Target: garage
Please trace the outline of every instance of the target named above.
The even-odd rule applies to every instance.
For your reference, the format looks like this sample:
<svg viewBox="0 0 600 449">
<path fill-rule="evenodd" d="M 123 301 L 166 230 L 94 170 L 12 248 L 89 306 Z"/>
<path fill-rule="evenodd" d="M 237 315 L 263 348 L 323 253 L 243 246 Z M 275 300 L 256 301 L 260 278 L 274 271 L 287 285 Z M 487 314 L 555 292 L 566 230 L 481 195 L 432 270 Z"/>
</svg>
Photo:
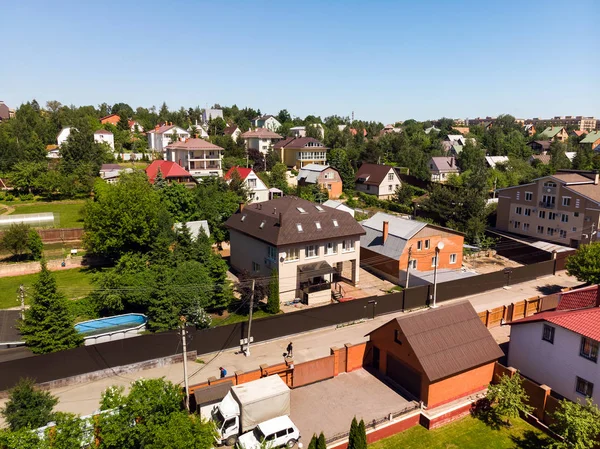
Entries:
<svg viewBox="0 0 600 449">
<path fill-rule="evenodd" d="M 421 374 L 391 354 L 387 353 L 387 376 L 414 396 L 417 400 L 421 400 Z"/>
</svg>

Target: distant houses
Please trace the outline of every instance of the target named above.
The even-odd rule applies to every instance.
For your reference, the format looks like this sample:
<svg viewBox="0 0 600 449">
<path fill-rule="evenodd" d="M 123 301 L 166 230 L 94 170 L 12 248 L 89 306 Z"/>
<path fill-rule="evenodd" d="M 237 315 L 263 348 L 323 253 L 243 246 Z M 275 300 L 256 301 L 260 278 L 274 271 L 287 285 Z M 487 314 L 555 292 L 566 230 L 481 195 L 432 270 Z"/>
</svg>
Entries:
<svg viewBox="0 0 600 449">
<path fill-rule="evenodd" d="M 336 169 L 327 165 L 313 164 L 308 164 L 301 168 L 297 177 L 299 185 L 317 185 L 326 190 L 327 190 L 329 199 L 338 199 L 342 193 L 343 185 L 341 177 Z"/>
<path fill-rule="evenodd" d="M 183 168 L 175 162 L 162 160 L 154 160 L 146 169 L 146 173 L 151 184 L 155 183 L 159 170 L 163 178 L 167 183 L 178 182 L 176 183 L 188 184 L 195 183 L 195 180 L 193 176 Z"/>
<path fill-rule="evenodd" d="M 355 191 L 376 196 L 380 199 L 390 199 L 395 195 L 396 191 L 402 184 L 397 172 L 393 167 L 387 165 L 363 163 L 355 174 Z"/>
<path fill-rule="evenodd" d="M 207 108 L 203 110 L 202 115 L 202 120 L 204 124 L 208 124 L 209 121 L 212 120 L 219 118 L 222 119 L 224 118 L 222 109 Z"/>
<path fill-rule="evenodd" d="M 569 136 L 565 128 L 561 126 L 550 126 L 545 129 L 541 134 L 541 138 L 542 137 L 551 141 L 559 141 L 561 142 L 566 141 Z"/>
<path fill-rule="evenodd" d="M 446 183 L 450 175 L 460 175 L 460 170 L 457 164 L 456 158 L 453 156 L 449 156 L 447 157 L 434 157 L 430 158 L 428 165 L 432 182 Z"/>
<path fill-rule="evenodd" d="M 269 130 L 273 132 L 277 132 L 282 125 L 273 115 L 266 115 L 255 118 L 252 122 L 252 126 L 256 128 L 263 128 Z"/>
<path fill-rule="evenodd" d="M 236 166 L 229 169 L 224 176 L 224 179 L 230 183 L 236 171 L 243 185 L 250 191 L 250 196 L 248 199 L 248 203 L 257 203 L 267 201 L 269 200 L 269 189 L 266 185 L 256 174 L 251 168 L 244 168 Z"/>
<path fill-rule="evenodd" d="M 301 137 L 297 138 L 289 137 L 279 141 L 273 145 L 273 150 L 277 153 L 284 164 L 291 168 L 295 167 L 298 169 L 310 164 L 317 164 L 322 165 L 326 164 L 328 148 L 322 143 L 316 139 L 309 137 Z"/>
<path fill-rule="evenodd" d="M 166 160 L 174 162 L 185 168 L 189 173 L 196 178 L 215 176 L 220 177 L 223 175 L 222 166 L 222 161 L 224 149 L 206 140 L 197 138 L 190 138 L 186 140 L 173 142 L 165 147 L 166 153 Z"/>
<path fill-rule="evenodd" d="M 103 144 L 107 144 L 114 151 L 115 147 L 114 142 L 114 134 L 109 131 L 101 129 L 94 132 L 94 141 L 97 143 Z"/>
<path fill-rule="evenodd" d="M 190 133 L 182 128 L 172 124 L 168 124 L 161 126 L 157 126 L 152 130 L 147 133 L 149 147 L 153 152 L 163 153 L 168 145 L 180 139 L 186 139 L 190 137 Z"/>
<path fill-rule="evenodd" d="M 224 135 L 228 135 L 236 142 L 241 135 L 242 133 L 240 129 L 236 124 L 228 126 L 224 129 Z"/>
<path fill-rule="evenodd" d="M 593 151 L 599 152 L 600 150 L 600 131 L 590 131 L 585 137 L 585 138 L 580 141 L 580 145 L 584 145 L 582 146 L 589 145 Z"/>
<path fill-rule="evenodd" d="M 273 148 L 274 144 L 283 138 L 282 136 L 269 129 L 260 127 L 254 130 L 247 131 L 239 136 L 245 141 L 246 151 L 251 149 L 260 151 L 262 154 L 266 155 L 269 150 Z"/>
</svg>

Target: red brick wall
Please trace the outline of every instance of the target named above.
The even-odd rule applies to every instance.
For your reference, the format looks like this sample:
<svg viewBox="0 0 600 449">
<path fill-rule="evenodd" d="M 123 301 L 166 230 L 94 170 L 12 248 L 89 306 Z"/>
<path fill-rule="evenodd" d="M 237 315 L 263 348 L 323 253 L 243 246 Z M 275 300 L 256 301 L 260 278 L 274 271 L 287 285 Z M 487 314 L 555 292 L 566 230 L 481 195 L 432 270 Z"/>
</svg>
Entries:
<svg viewBox="0 0 600 449">
<path fill-rule="evenodd" d="M 362 368 L 367 348 L 367 342 L 359 344 L 354 345 L 346 344 L 345 346 L 347 351 L 346 362 L 346 372 L 351 372 L 358 369 Z"/>
<path fill-rule="evenodd" d="M 492 380 L 494 372 L 495 361 L 449 378 L 430 384 L 427 390 L 425 390 L 425 395 L 422 399 L 427 405 L 429 409 L 451 401 L 485 389 Z"/>
<path fill-rule="evenodd" d="M 427 429 L 431 430 L 445 425 L 458 420 L 464 417 L 470 413 L 472 406 L 471 402 L 461 407 L 444 414 L 436 417 L 432 419 L 428 419 L 425 415 L 421 415 L 420 424 Z"/>
<path fill-rule="evenodd" d="M 443 269 L 460 269 L 462 264 L 464 236 L 433 228 L 425 227 L 409 240 L 400 259 L 400 267 L 405 271 L 408 263 L 408 248 L 412 245 L 411 259 L 417 260 L 417 271 L 430 271 L 433 269 L 432 264 L 432 258 L 435 257 L 435 248 L 439 242 L 444 242 L 444 248 L 440 251 L 439 256 L 438 268 Z M 450 254 L 456 254 L 456 263 L 449 264 Z M 417 241 L 421 241 L 422 249 L 417 251 Z M 429 249 L 425 249 L 425 241 L 430 240 Z"/>
</svg>

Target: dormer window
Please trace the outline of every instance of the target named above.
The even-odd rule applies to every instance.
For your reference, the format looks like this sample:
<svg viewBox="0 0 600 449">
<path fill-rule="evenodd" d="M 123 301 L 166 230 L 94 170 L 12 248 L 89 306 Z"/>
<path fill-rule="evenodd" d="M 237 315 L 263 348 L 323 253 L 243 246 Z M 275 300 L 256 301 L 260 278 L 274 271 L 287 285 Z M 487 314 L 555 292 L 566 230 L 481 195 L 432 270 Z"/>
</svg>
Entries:
<svg viewBox="0 0 600 449">
<path fill-rule="evenodd" d="M 315 207 L 319 212 L 323 212 L 325 211 L 320 205 L 316 205 Z"/>
<path fill-rule="evenodd" d="M 241 218 L 241 222 L 244 222 L 246 218 L 246 214 L 244 214 Z"/>
</svg>

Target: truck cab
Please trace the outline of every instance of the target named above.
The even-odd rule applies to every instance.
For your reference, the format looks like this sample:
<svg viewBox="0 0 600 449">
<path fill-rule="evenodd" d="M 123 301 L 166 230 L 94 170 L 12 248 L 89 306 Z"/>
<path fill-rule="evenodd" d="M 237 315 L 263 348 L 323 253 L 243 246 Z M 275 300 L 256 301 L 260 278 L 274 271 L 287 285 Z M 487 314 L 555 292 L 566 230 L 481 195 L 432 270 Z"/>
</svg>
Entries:
<svg viewBox="0 0 600 449">
<path fill-rule="evenodd" d="M 290 449 L 295 447 L 302 448 L 302 444 L 298 442 L 301 437 L 299 430 L 287 415 L 271 419 L 259 424 L 251 431 L 240 436 L 236 445 L 236 449 L 253 449 L 285 447 Z"/>
<path fill-rule="evenodd" d="M 229 392 L 222 401 L 218 405 L 213 408 L 212 415 L 212 419 L 215 424 L 217 432 L 217 443 L 232 446 L 235 444 L 240 433 L 240 407 Z"/>
</svg>

